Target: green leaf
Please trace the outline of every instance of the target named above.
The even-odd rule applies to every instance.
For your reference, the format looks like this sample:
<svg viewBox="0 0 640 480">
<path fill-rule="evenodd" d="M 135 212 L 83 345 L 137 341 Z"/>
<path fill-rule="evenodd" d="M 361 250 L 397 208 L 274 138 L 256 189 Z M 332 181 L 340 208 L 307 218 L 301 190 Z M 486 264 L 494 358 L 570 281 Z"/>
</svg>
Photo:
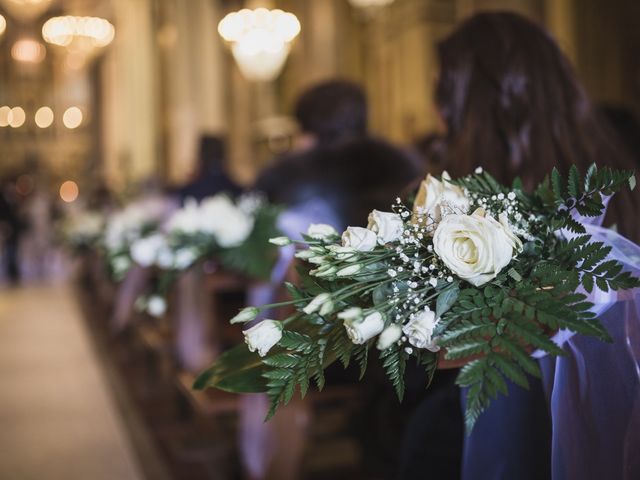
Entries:
<svg viewBox="0 0 640 480">
<path fill-rule="evenodd" d="M 556 202 L 560 202 L 564 199 L 563 188 L 563 181 L 561 176 L 558 170 L 554 167 L 551 174 L 551 183 Z"/>
<path fill-rule="evenodd" d="M 455 282 L 441 291 L 437 298 L 436 303 L 436 310 L 435 312 L 436 318 L 441 318 L 443 314 L 447 312 L 456 301 L 458 298 L 460 290 L 458 282 Z"/>
<path fill-rule="evenodd" d="M 567 190 L 570 196 L 576 199 L 581 192 L 580 185 L 580 177 L 576 165 L 571 165 L 569 172 L 569 177 L 567 186 Z"/>
<path fill-rule="evenodd" d="M 383 362 L 383 367 L 387 375 L 394 387 L 397 396 L 400 401 L 402 401 L 404 394 L 404 377 L 406 361 L 403 350 L 400 347 L 396 346 L 387 349 L 381 352 L 380 357 Z"/>
<path fill-rule="evenodd" d="M 526 376 L 521 369 L 519 365 L 497 354 L 491 355 L 491 360 L 494 365 L 504 373 L 504 375 L 518 385 L 529 389 L 529 383 Z"/>
</svg>

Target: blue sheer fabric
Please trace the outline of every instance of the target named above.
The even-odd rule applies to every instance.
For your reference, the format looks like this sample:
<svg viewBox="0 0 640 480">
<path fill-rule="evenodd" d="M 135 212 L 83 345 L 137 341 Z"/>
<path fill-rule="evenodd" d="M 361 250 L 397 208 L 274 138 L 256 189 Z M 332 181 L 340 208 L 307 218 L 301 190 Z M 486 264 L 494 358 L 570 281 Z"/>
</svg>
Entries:
<svg viewBox="0 0 640 480">
<path fill-rule="evenodd" d="M 465 439 L 462 478 L 466 480 L 527 479 L 580 480 L 599 479 L 640 479 L 640 290 L 605 292 L 595 289 L 589 297 L 599 318 L 615 341 L 609 345 L 593 338 L 561 331 L 553 338 L 567 353 L 562 357 L 548 357 L 536 352 L 543 373 L 542 382 L 534 381 L 532 389 L 528 391 L 514 385 L 509 386 L 509 396 L 500 396 L 479 419 L 472 433 Z M 640 275 L 640 247 L 610 230 L 594 225 L 584 225 L 596 241 L 601 241 L 612 247 L 611 257 L 623 263 L 624 267 L 636 275 Z M 539 426 L 550 420 L 551 432 L 547 433 Z M 550 470 L 546 472 L 540 466 L 550 464 Z M 546 402 L 538 402 L 543 391 Z M 546 451 L 547 458 L 539 458 Z"/>
</svg>

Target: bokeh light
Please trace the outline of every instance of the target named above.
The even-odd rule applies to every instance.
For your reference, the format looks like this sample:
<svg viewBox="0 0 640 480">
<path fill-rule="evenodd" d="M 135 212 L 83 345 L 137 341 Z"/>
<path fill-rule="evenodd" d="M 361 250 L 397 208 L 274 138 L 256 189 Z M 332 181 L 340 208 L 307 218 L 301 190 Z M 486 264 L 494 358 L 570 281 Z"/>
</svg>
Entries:
<svg viewBox="0 0 640 480">
<path fill-rule="evenodd" d="M 0 15 L 0 35 L 1 35 L 5 32 L 6 28 L 6 20 L 4 16 Z"/>
<path fill-rule="evenodd" d="M 11 55 L 14 60 L 25 63 L 30 63 L 34 64 L 42 62 L 46 56 L 46 47 L 41 43 L 32 39 L 20 39 L 13 44 L 11 51 Z"/>
<path fill-rule="evenodd" d="M 74 129 L 78 127 L 82 124 L 83 118 L 83 113 L 79 108 L 74 106 L 69 108 L 64 112 L 63 117 L 63 123 L 66 128 L 70 129 Z"/>
<path fill-rule="evenodd" d="M 46 42 L 60 46 L 69 47 L 75 39 L 83 39 L 88 40 L 90 45 L 94 47 L 103 47 L 112 42 L 115 34 L 114 26 L 108 21 L 102 18 L 92 17 L 63 16 L 50 18 L 42 27 L 42 34 Z"/>
<path fill-rule="evenodd" d="M 71 180 L 67 180 L 60 186 L 59 193 L 60 197 L 64 202 L 68 203 L 72 203 L 78 198 L 79 194 L 79 189 L 77 183 Z"/>
<path fill-rule="evenodd" d="M 13 107 L 9 113 L 8 118 L 9 125 L 14 128 L 19 128 L 25 123 L 26 117 L 25 111 L 22 107 L 16 106 L 18 107 Z"/>
<path fill-rule="evenodd" d="M 0 107 L 0 127 L 5 127 L 9 126 L 11 113 L 11 108 L 8 106 L 4 106 Z"/>
<path fill-rule="evenodd" d="M 36 125 L 40 128 L 46 128 L 52 125 L 54 118 L 54 113 L 52 109 L 48 106 L 44 106 L 39 108 L 36 112 L 35 117 L 35 121 Z"/>
</svg>

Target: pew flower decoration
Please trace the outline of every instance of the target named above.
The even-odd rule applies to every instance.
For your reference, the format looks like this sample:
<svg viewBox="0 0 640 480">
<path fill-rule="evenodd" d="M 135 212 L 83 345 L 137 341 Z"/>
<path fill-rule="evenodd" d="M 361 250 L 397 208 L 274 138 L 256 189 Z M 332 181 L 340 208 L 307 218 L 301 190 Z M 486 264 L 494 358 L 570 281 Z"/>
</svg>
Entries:
<svg viewBox="0 0 640 480">
<path fill-rule="evenodd" d="M 371 353 L 376 352 L 400 400 L 404 391 L 404 374 L 407 361 L 415 361 L 424 368 L 430 381 L 442 359 L 463 364 L 456 383 L 469 389 L 465 417 L 468 430 L 495 395 L 508 392 L 505 378 L 526 387 L 529 375 L 540 376 L 538 364 L 529 354 L 536 349 L 556 356 L 564 353 L 550 338 L 560 328 L 612 341 L 591 310 L 592 305 L 581 291 L 629 289 L 640 286 L 640 281 L 607 256 L 612 248 L 592 240 L 577 216 L 596 217 L 604 211 L 603 199 L 626 186 L 635 187 L 634 172 L 591 167 L 583 178 L 573 166 L 565 180 L 556 169 L 532 192 L 525 192 L 519 179 L 508 188 L 480 169 L 473 174 L 454 180 L 445 173 L 441 178 L 426 176 L 410 208 L 398 198 L 390 212 L 372 211 L 366 228 L 352 226 L 340 235 L 328 227 L 313 226 L 301 242 L 296 256 L 301 260 L 299 285 L 285 284 L 292 299 L 277 304 L 245 308 L 231 323 L 253 321 L 262 310 L 285 306 L 294 312 L 278 325 L 259 323 L 245 332 L 251 352 L 243 345 L 227 351 L 197 379 L 194 388 L 214 387 L 235 392 L 266 392 L 271 400 L 270 418 L 281 404 L 287 403 L 298 389 L 304 397 L 312 381 L 322 390 L 325 367 L 338 360 L 346 366 L 355 360 L 363 376 Z M 295 242 L 281 237 L 273 241 L 281 245 Z M 269 331 L 264 340 L 253 332 Z"/>
<path fill-rule="evenodd" d="M 59 233 L 64 244 L 69 247 L 72 252 L 77 253 L 85 252 L 97 246 L 103 234 L 105 223 L 105 218 L 103 214 L 97 211 L 84 210 L 70 212 L 62 221 L 59 225 Z"/>
<path fill-rule="evenodd" d="M 116 280 L 121 280 L 132 266 L 131 248 L 134 243 L 156 231 L 163 219 L 167 211 L 167 202 L 159 197 L 148 197 L 133 201 L 120 210 L 113 212 L 107 219 L 102 238 L 101 245 L 112 277 Z"/>
<path fill-rule="evenodd" d="M 139 308 L 155 316 L 164 315 L 164 309 L 153 308 L 152 299 L 165 297 L 177 278 L 196 263 L 206 259 L 213 260 L 231 271 L 256 279 L 268 279 L 277 257 L 277 247 L 267 242 L 270 237 L 279 234 L 276 225 L 279 209 L 268 203 L 259 194 L 245 194 L 235 201 L 225 194 L 217 194 L 198 202 L 194 199 L 187 199 L 182 207 L 174 212 L 161 227 L 147 236 L 138 239 L 130 247 L 131 258 L 134 263 L 144 267 L 155 267 L 156 275 L 149 292 L 138 302 Z"/>
</svg>

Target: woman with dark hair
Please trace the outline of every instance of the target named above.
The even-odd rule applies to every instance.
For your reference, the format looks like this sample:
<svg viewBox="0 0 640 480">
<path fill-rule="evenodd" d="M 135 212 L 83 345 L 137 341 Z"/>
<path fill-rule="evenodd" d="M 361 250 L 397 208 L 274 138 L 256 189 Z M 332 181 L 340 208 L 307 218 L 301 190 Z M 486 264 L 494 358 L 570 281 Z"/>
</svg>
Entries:
<svg viewBox="0 0 640 480">
<path fill-rule="evenodd" d="M 438 46 L 440 73 L 434 98 L 447 131 L 443 139 L 446 167 L 452 174 L 465 175 L 480 165 L 503 182 L 510 182 L 518 175 L 529 189 L 554 167 L 565 173 L 575 163 L 583 173 L 591 163 L 633 169 L 633 164 L 605 125 L 601 123 L 570 65 L 552 38 L 543 29 L 522 17 L 509 13 L 483 13 L 470 18 Z M 619 296 L 599 292 L 589 298 L 615 342 L 611 345 L 577 335 L 561 342 L 558 334 L 555 338 L 568 355 L 557 359 L 540 358 L 543 380 L 532 379 L 530 391 L 510 384 L 508 397 L 500 396 L 480 418 L 471 434 L 465 440 L 462 477 L 466 479 L 539 479 L 640 478 L 640 342 L 640 303 L 637 292 L 625 292 Z M 611 200 L 605 225 L 617 224 L 618 230 L 635 241 L 640 240 L 640 224 L 637 220 L 637 192 L 620 194 Z M 636 273 L 640 268 L 638 258 L 625 256 L 625 252 L 639 252 L 637 245 L 597 225 L 586 225 L 590 233 L 615 247 L 612 253 Z M 579 219 L 588 224 L 599 220 Z"/>
<path fill-rule="evenodd" d="M 441 74 L 436 85 L 435 102 L 447 129 L 444 141 L 447 153 L 447 168 L 451 174 L 467 174 L 480 165 L 504 182 L 511 182 L 517 175 L 523 179 L 525 186 L 533 186 L 555 167 L 565 174 L 573 163 L 583 172 L 594 162 L 619 168 L 635 168 L 634 163 L 607 124 L 601 121 L 569 63 L 551 36 L 539 26 L 514 13 L 478 13 L 437 46 Z M 616 224 L 621 234 L 640 242 L 640 223 L 634 220 L 640 193 L 620 192 L 609 208 L 608 225 Z"/>
</svg>

